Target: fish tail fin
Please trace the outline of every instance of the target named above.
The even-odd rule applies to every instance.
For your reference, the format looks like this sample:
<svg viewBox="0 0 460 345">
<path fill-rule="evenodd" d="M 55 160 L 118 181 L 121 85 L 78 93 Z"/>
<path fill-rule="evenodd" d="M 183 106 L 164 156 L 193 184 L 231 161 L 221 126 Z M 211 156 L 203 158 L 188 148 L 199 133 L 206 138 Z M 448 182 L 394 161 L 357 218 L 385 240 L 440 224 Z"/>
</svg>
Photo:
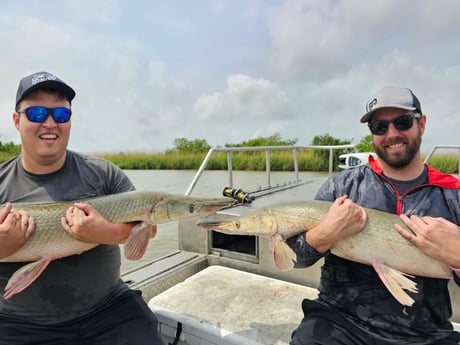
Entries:
<svg viewBox="0 0 460 345">
<path fill-rule="evenodd" d="M 43 258 L 39 260 L 28 264 L 23 266 L 15 272 L 10 278 L 5 288 L 5 292 L 3 296 L 5 299 L 9 299 L 14 295 L 24 290 L 36 280 L 46 268 L 53 258 Z"/>
<path fill-rule="evenodd" d="M 140 222 L 134 226 L 129 236 L 124 245 L 124 254 L 127 259 L 132 260 L 138 260 L 142 258 L 146 251 L 151 237 L 151 225 L 145 222 Z"/>
<path fill-rule="evenodd" d="M 286 271 L 291 269 L 294 267 L 294 263 L 297 260 L 296 255 L 292 249 L 288 246 L 280 234 L 272 237 L 272 243 L 273 249 L 272 251 L 275 264 L 278 269 L 282 271 Z"/>
<path fill-rule="evenodd" d="M 396 300 L 403 305 L 408 306 L 412 306 L 414 301 L 404 290 L 415 293 L 419 291 L 418 290 L 415 282 L 408 278 L 413 276 L 399 271 L 388 266 L 380 262 L 373 262 L 372 264 L 379 277 L 382 281 L 386 287 Z"/>
</svg>

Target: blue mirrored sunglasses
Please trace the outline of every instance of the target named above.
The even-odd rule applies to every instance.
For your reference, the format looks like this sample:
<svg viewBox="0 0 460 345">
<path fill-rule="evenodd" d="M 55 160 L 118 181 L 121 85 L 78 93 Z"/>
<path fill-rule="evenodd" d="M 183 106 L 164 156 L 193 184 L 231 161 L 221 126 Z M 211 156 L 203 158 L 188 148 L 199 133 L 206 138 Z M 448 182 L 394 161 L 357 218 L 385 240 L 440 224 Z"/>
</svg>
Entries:
<svg viewBox="0 0 460 345">
<path fill-rule="evenodd" d="M 48 115 L 51 115 L 53 119 L 56 123 L 65 123 L 69 121 L 71 116 L 71 110 L 64 107 L 48 108 L 41 106 L 32 106 L 22 110 L 16 111 L 19 113 L 24 113 L 29 121 L 37 123 L 43 123 L 47 119 Z"/>
</svg>

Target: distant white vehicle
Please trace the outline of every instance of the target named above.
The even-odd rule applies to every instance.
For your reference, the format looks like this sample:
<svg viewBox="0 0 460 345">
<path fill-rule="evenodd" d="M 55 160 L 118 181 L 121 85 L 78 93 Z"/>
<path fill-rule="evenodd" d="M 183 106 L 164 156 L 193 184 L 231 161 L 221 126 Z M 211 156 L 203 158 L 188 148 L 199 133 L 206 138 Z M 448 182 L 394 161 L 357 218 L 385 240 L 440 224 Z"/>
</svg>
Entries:
<svg viewBox="0 0 460 345">
<path fill-rule="evenodd" d="M 338 164 L 339 169 L 347 169 L 359 166 L 367 163 L 368 161 L 369 156 L 371 155 L 375 158 L 377 157 L 375 153 L 373 152 L 361 152 L 359 153 L 355 153 L 343 154 L 339 156 L 339 166 Z"/>
</svg>

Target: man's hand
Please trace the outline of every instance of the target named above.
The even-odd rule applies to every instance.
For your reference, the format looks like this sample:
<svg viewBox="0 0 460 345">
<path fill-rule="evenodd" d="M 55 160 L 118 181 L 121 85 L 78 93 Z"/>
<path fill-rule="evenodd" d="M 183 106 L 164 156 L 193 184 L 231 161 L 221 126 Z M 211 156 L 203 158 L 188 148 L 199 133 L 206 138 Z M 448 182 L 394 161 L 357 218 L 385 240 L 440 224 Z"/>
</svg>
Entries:
<svg viewBox="0 0 460 345">
<path fill-rule="evenodd" d="M 106 219 L 95 209 L 91 205 L 84 203 L 75 203 L 73 206 L 68 208 L 66 212 L 66 216 L 61 218 L 61 226 L 72 236 L 81 241 L 90 243 L 107 244 L 123 244 L 130 234 L 132 229 L 138 222 L 135 222 L 116 224 L 110 222 Z M 151 239 L 156 235 L 156 225 L 151 225 Z"/>
<path fill-rule="evenodd" d="M 7 257 L 19 250 L 31 236 L 35 227 L 34 219 L 25 212 L 12 209 L 11 203 L 7 203 L 4 208 L 0 210 L 0 259 Z"/>
<path fill-rule="evenodd" d="M 306 236 L 307 242 L 318 251 L 323 253 L 330 249 L 337 241 L 355 234 L 363 229 L 367 219 L 367 215 L 363 207 L 360 206 L 349 200 L 347 196 L 342 196 L 335 200 L 324 219 L 314 228 L 307 231 Z"/>
<path fill-rule="evenodd" d="M 458 249 L 460 246 L 460 231 L 458 225 L 440 217 L 433 217 L 425 216 L 421 217 L 414 215 L 409 217 L 403 214 L 399 218 L 411 229 L 413 233 L 408 231 L 398 224 L 394 225 L 395 229 L 405 238 L 426 254 L 436 259 L 444 262 L 454 267 L 460 267 L 460 253 Z"/>
</svg>

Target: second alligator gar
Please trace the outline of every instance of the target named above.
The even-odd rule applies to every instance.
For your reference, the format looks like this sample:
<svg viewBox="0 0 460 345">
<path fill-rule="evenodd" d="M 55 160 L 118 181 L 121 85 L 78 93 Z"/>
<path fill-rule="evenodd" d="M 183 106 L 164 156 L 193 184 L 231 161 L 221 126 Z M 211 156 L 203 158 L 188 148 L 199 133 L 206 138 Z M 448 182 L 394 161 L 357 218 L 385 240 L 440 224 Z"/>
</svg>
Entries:
<svg viewBox="0 0 460 345">
<path fill-rule="evenodd" d="M 124 223 L 138 221 L 142 222 L 134 227 L 124 246 L 124 254 L 126 258 L 133 260 L 139 259 L 144 255 L 151 237 L 151 225 L 165 223 L 195 216 L 201 216 L 218 211 L 234 204 L 236 200 L 229 198 L 201 198 L 145 191 L 132 191 L 128 192 L 90 198 L 77 201 L 90 204 L 103 216 L 112 223 Z M 62 203 L 13 203 L 13 209 L 25 211 L 34 218 L 36 225 L 35 229 L 30 238 L 23 247 L 13 254 L 0 260 L 0 262 L 22 262 L 33 261 L 19 269 L 10 278 L 5 290 L 4 298 L 9 298 L 15 294 L 21 292 L 37 279 L 52 260 L 84 252 L 96 247 L 98 244 L 82 242 L 69 235 L 61 226 L 61 217 L 64 217 L 67 209 L 76 202 L 64 202 Z"/>
<path fill-rule="evenodd" d="M 415 283 L 406 276 L 413 275 L 449 279 L 453 276 L 447 264 L 429 257 L 400 235 L 394 228 L 395 223 L 399 224 L 408 231 L 410 230 L 397 215 L 371 209 L 365 208 L 368 217 L 364 229 L 358 233 L 354 235 L 339 241 L 330 249 L 333 254 L 346 259 L 365 264 L 372 265 L 387 288 L 401 304 L 411 306 L 414 301 L 404 290 L 414 292 L 418 291 Z M 293 268 L 296 255 L 284 240 L 314 227 L 325 217 L 332 203 L 323 201 L 300 201 L 280 203 L 252 211 L 244 215 L 222 218 L 203 219 L 197 225 L 203 228 L 231 234 L 258 235 L 271 237 L 273 254 L 276 266 L 281 270 L 287 270 Z"/>
</svg>

